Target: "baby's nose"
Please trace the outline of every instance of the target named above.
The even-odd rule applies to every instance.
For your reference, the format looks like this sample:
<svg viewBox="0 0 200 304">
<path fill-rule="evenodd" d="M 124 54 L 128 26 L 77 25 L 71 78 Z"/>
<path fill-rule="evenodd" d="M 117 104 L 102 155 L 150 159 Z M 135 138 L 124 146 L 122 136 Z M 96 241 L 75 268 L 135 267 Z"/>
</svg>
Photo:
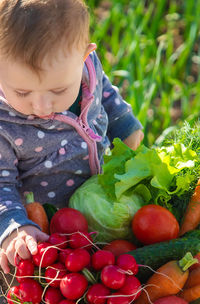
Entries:
<svg viewBox="0 0 200 304">
<path fill-rule="evenodd" d="M 42 97 L 36 98 L 38 99 L 33 102 L 33 107 L 35 110 L 44 111 L 52 109 L 52 102 L 50 98 L 49 97 L 45 97 L 41 96 Z"/>
</svg>

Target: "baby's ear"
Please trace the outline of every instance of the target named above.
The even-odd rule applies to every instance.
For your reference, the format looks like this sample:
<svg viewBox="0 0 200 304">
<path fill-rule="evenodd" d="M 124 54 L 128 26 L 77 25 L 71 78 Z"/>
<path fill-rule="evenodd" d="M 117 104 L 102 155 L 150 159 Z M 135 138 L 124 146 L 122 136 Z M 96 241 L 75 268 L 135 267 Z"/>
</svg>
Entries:
<svg viewBox="0 0 200 304">
<path fill-rule="evenodd" d="M 96 50 L 97 46 L 95 43 L 89 43 L 85 51 L 84 60 L 85 61 L 89 55 L 89 54 L 95 50 Z"/>
</svg>

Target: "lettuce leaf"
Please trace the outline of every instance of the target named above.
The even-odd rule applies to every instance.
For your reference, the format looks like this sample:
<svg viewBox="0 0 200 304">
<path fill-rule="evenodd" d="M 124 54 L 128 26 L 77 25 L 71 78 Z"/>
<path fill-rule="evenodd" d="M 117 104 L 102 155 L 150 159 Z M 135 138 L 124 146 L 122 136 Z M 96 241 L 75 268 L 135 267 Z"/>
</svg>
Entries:
<svg viewBox="0 0 200 304">
<path fill-rule="evenodd" d="M 113 144 L 114 144 L 114 148 L 112 150 L 110 155 L 105 155 L 104 157 L 103 174 L 98 176 L 99 182 L 105 190 L 108 196 L 112 199 L 116 199 L 115 190 L 115 184 L 117 181 L 116 177 L 115 179 L 115 174 L 123 174 L 125 171 L 125 165 L 126 161 L 130 159 L 136 155 L 136 152 L 131 149 L 126 145 L 118 138 L 115 138 Z"/>
<path fill-rule="evenodd" d="M 149 194 L 146 203 L 150 202 L 163 205 L 170 209 L 168 203 L 174 195 L 179 197 L 190 190 L 191 184 L 198 178 L 192 171 L 198 159 L 196 152 L 180 143 L 176 143 L 166 147 L 148 148 L 143 145 L 139 147 L 136 151 L 133 151 L 121 142 L 117 137 L 113 142 L 114 146 L 111 155 L 107 156 L 105 164 L 103 166 L 103 173 L 98 177 L 99 181 L 107 195 L 115 199 L 119 200 L 121 196 L 126 194 L 126 192 L 131 190 L 131 193 L 136 194 L 138 193 L 138 186 L 148 188 Z"/>
</svg>

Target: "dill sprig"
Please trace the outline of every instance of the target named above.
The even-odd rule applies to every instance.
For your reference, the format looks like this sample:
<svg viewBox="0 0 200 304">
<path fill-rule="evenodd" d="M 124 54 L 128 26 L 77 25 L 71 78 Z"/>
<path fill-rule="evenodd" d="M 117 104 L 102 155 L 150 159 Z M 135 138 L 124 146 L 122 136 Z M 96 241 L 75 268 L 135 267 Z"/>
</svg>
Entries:
<svg viewBox="0 0 200 304">
<path fill-rule="evenodd" d="M 175 143 L 181 143 L 188 147 L 196 152 L 199 157 L 200 153 L 200 121 L 198 120 L 194 122 L 192 122 L 184 121 L 182 126 L 177 126 L 166 129 L 156 141 L 154 146 L 167 146 L 172 145 Z"/>
<path fill-rule="evenodd" d="M 191 196 L 194 191 L 197 181 L 200 177 L 200 120 L 196 120 L 198 121 L 192 122 L 184 121 L 182 126 L 176 126 L 166 129 L 156 141 L 154 145 L 156 147 L 170 146 L 179 143 L 192 150 L 195 151 L 198 157 L 193 168 L 189 168 L 179 171 L 178 175 L 183 175 L 189 174 L 195 177 L 193 181 L 190 186 L 189 190 L 184 193 L 183 195 L 179 196 L 173 195 L 168 203 L 172 212 L 180 223 L 184 214 L 188 204 Z"/>
</svg>

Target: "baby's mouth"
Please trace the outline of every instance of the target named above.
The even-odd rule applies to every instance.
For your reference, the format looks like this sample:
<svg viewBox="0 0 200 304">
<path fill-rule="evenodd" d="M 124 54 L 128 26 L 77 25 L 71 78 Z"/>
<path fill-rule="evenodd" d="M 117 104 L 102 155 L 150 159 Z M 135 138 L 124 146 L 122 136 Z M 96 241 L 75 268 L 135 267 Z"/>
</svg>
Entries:
<svg viewBox="0 0 200 304">
<path fill-rule="evenodd" d="M 51 114 L 47 115 L 41 115 L 43 116 L 39 115 L 35 115 L 38 117 L 42 119 L 53 119 L 55 114 L 53 111 Z"/>
</svg>

